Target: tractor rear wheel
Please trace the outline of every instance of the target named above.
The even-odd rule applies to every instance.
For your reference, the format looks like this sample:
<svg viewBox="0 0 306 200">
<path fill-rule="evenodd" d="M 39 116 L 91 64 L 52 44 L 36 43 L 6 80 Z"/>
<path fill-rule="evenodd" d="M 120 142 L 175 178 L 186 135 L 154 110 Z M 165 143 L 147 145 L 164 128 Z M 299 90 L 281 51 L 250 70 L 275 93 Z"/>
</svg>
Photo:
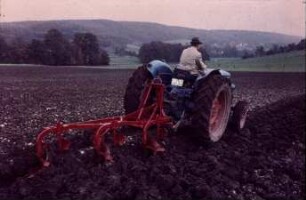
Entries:
<svg viewBox="0 0 306 200">
<path fill-rule="evenodd" d="M 195 129 L 198 135 L 203 139 L 215 142 L 221 138 L 224 133 L 228 123 L 231 110 L 232 92 L 230 86 L 230 80 L 218 74 L 214 74 L 209 76 L 208 78 L 199 83 L 198 87 L 195 90 L 193 96 L 194 105 L 194 109 L 191 115 L 192 125 Z"/>
<path fill-rule="evenodd" d="M 125 114 L 128 114 L 132 112 L 136 111 L 140 103 L 142 93 L 146 84 L 151 80 L 152 80 L 152 76 L 145 66 L 142 66 L 137 68 L 133 73 L 128 82 L 125 93 L 124 98 L 124 104 Z"/>
</svg>

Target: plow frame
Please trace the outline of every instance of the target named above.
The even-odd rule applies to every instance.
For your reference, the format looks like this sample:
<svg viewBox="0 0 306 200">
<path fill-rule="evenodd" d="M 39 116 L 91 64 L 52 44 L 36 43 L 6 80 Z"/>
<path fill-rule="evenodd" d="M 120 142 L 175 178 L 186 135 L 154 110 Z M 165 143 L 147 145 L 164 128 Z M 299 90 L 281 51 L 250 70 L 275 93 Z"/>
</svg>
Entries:
<svg viewBox="0 0 306 200">
<path fill-rule="evenodd" d="M 45 140 L 47 136 L 51 136 L 52 135 L 56 137 L 59 150 L 62 151 L 68 150 L 71 142 L 64 137 L 67 131 L 71 130 L 94 129 L 92 140 L 93 146 L 96 152 L 106 161 L 113 161 L 108 145 L 105 142 L 105 136 L 111 132 L 113 135 L 113 141 L 115 145 L 123 145 L 125 142 L 125 138 L 124 134 L 118 132 L 119 128 L 127 126 L 134 127 L 142 129 L 142 143 L 145 148 L 151 150 L 153 153 L 166 151 L 157 141 L 163 139 L 168 128 L 173 126 L 172 118 L 166 115 L 163 108 L 164 94 L 165 87 L 160 78 L 154 78 L 145 86 L 138 109 L 136 111 L 124 116 L 109 117 L 95 120 L 91 120 L 83 122 L 78 122 L 65 124 L 60 122 L 53 126 L 44 128 L 38 135 L 36 141 L 36 154 L 40 161 L 43 167 L 48 167 L 51 163 L 47 153 L 48 145 Z M 157 134 L 155 138 L 151 137 L 148 132 L 148 130 L 153 127 L 157 127 Z M 147 105 L 149 98 L 154 93 L 155 95 L 155 102 L 150 105 Z"/>
</svg>

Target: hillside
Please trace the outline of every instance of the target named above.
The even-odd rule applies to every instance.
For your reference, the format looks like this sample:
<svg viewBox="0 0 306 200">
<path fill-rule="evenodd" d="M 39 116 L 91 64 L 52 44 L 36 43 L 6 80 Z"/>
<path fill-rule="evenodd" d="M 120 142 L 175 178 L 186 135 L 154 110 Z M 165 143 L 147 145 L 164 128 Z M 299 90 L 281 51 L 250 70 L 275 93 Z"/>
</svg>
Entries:
<svg viewBox="0 0 306 200">
<path fill-rule="evenodd" d="M 274 33 L 250 31 L 224 30 L 204 30 L 170 26 L 163 25 L 155 23 L 137 22 L 125 22 L 105 20 L 64 20 L 62 21 L 33 21 L 4 23 L 0 23 L 0 34 L 8 40 L 11 40 L 17 37 L 22 39 L 28 41 L 34 38 L 42 38 L 46 31 L 50 29 L 55 28 L 64 33 L 67 37 L 71 38 L 77 32 L 91 32 L 98 36 L 102 46 L 110 46 L 112 47 L 126 45 L 128 44 L 139 45 L 145 42 L 156 41 L 173 41 L 177 40 L 180 41 L 189 39 L 194 36 L 198 36 L 207 44 L 222 45 L 229 44 L 243 44 L 249 47 L 254 47 L 263 44 L 267 45 L 272 44 L 287 44 L 293 42 L 297 42 L 301 39 L 300 37 Z"/>
</svg>

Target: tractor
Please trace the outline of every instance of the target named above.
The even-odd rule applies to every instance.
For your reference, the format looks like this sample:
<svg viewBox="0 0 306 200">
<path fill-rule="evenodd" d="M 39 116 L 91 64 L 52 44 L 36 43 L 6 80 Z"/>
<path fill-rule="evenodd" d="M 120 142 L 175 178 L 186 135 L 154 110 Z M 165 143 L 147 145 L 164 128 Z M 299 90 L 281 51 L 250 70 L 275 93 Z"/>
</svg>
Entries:
<svg viewBox="0 0 306 200">
<path fill-rule="evenodd" d="M 144 66 L 139 67 L 132 75 L 128 83 L 124 97 L 124 107 L 126 114 L 133 112 L 137 109 L 142 98 L 143 90 L 150 81 L 155 78 L 160 78 L 165 87 L 164 104 L 164 108 L 167 115 L 171 117 L 174 123 L 173 130 L 176 131 L 179 127 L 190 126 L 197 133 L 199 140 L 216 142 L 222 137 L 228 124 L 238 132 L 244 127 L 246 120 L 248 108 L 248 103 L 245 101 L 240 101 L 232 107 L 233 93 L 235 86 L 231 81 L 231 73 L 220 69 L 208 69 L 202 70 L 195 81 L 188 80 L 188 72 L 177 68 L 173 69 L 166 63 L 158 60 L 154 60 Z M 151 103 L 155 98 L 151 96 Z"/>
<path fill-rule="evenodd" d="M 195 80 L 190 80 L 186 71 L 176 68 L 172 69 L 168 64 L 159 60 L 154 60 L 135 70 L 130 78 L 123 98 L 124 102 L 125 115 L 65 124 L 59 121 L 56 125 L 44 128 L 38 135 L 36 139 L 36 154 L 40 161 L 42 167 L 48 167 L 50 163 L 49 149 L 51 136 L 55 136 L 58 148 L 62 151 L 69 149 L 70 142 L 65 135 L 71 130 L 92 130 L 91 136 L 94 149 L 105 161 L 113 161 L 109 145 L 106 144 L 111 136 L 114 145 L 124 145 L 126 138 L 124 132 L 127 127 L 134 127 L 142 130 L 142 143 L 144 148 L 154 153 L 166 151 L 165 147 L 161 145 L 159 141 L 163 140 L 169 131 L 177 131 L 184 127 L 191 127 L 200 140 L 214 142 L 219 141 L 229 124 L 235 131 L 240 131 L 245 125 L 248 109 L 248 103 L 245 101 L 240 101 L 233 107 L 233 94 L 235 86 L 231 81 L 231 73 L 220 69 L 208 69 L 202 70 Z M 156 134 L 152 134 L 152 130 L 156 130 Z"/>
</svg>

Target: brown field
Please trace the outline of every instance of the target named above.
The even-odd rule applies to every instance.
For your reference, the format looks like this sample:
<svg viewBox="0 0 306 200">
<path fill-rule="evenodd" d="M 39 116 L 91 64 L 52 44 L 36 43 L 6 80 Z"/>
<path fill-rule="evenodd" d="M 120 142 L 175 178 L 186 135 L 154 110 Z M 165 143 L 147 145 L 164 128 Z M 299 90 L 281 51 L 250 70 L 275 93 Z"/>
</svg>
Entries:
<svg viewBox="0 0 306 200">
<path fill-rule="evenodd" d="M 144 199 L 230 199 L 302 199 L 305 193 L 305 73 L 267 73 L 237 72 L 233 73 L 232 81 L 237 85 L 235 99 L 246 99 L 250 102 L 252 110 L 244 130 L 240 133 L 228 130 L 219 142 L 212 144 L 197 144 L 186 130 L 169 134 L 165 141 L 166 153 L 153 156 L 144 152 L 140 144 L 139 131 L 129 130 L 132 139 L 126 146 L 111 148 L 115 161 L 112 165 L 103 163 L 90 147 L 89 132 L 75 132 L 69 137 L 73 144 L 72 148 L 65 153 L 52 152 L 52 165 L 29 178 L 24 176 L 38 164 L 34 152 L 35 137 L 42 127 L 52 125 L 58 121 L 70 122 L 87 120 L 123 114 L 123 96 L 128 79 L 132 72 L 131 70 L 110 70 L 66 67 L 0 66 L 0 199 Z"/>
</svg>

